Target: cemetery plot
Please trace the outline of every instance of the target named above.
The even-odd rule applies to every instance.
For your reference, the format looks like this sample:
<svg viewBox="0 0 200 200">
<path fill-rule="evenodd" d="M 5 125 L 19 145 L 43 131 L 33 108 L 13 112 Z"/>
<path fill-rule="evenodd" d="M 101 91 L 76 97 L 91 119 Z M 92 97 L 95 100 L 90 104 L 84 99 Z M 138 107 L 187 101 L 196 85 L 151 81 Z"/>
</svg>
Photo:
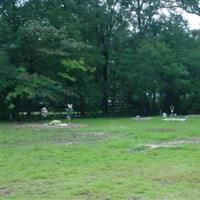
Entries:
<svg viewBox="0 0 200 200">
<path fill-rule="evenodd" d="M 52 125 L 48 123 L 17 123 L 10 125 L 17 128 L 83 128 L 88 126 L 84 124 L 78 124 L 68 123 L 58 124 Z"/>
<path fill-rule="evenodd" d="M 0 183 L 0 194 L 2 200 L 11 199 L 21 200 L 34 199 L 49 200 L 47 199 L 94 200 L 130 200 L 134 199 L 155 200 L 193 200 L 200 199 L 199 183 L 200 177 L 199 160 L 200 144 L 200 117 L 188 117 L 186 123 L 174 122 L 166 122 L 159 118 L 153 118 L 150 120 L 133 120 L 129 118 L 123 118 L 79 119 L 73 120 L 69 123 L 82 126 L 74 128 L 53 128 L 50 126 L 44 128 L 44 122 L 36 123 L 0 123 L 0 170 L 1 174 Z M 68 123 L 67 119 L 61 123 Z"/>
<path fill-rule="evenodd" d="M 170 141 L 162 142 L 158 143 L 154 143 L 143 145 L 145 146 L 151 148 L 149 149 L 154 149 L 162 147 L 173 147 L 183 144 L 200 144 L 200 137 L 192 137 L 190 138 L 182 139 Z"/>
<path fill-rule="evenodd" d="M 174 132 L 178 131 L 178 129 L 172 128 L 154 128 L 152 129 L 148 129 L 148 131 L 157 133 L 168 132 Z"/>
</svg>

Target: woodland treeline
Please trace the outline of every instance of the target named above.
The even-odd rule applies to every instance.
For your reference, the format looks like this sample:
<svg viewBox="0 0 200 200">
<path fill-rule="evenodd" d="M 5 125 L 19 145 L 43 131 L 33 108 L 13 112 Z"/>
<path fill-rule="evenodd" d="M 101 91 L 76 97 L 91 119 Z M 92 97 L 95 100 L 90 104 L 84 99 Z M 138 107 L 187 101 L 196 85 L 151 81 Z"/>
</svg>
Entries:
<svg viewBox="0 0 200 200">
<path fill-rule="evenodd" d="M 160 111 L 169 112 L 170 105 L 174 105 L 176 114 L 200 113 L 200 30 L 190 30 L 188 24 L 176 10 L 180 8 L 190 13 L 200 15 L 199 0 L 101 0 L 0 0 L 0 108 L 1 118 L 7 117 L 11 114 L 17 118 L 20 112 L 26 112 L 28 117 L 32 113 L 40 110 L 42 105 L 46 105 L 51 110 L 63 110 L 67 103 L 73 103 L 74 109 L 82 115 L 103 114 L 157 115 Z M 163 9 L 168 10 L 168 14 L 162 14 Z"/>
</svg>

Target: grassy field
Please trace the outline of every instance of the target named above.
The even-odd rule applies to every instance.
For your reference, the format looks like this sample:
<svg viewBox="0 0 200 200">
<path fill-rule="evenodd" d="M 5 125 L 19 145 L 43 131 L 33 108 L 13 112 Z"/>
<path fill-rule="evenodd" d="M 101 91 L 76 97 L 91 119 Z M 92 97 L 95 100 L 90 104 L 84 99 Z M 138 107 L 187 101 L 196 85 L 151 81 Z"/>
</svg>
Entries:
<svg viewBox="0 0 200 200">
<path fill-rule="evenodd" d="M 154 118 L 147 120 L 139 120 L 128 118 L 106 119 L 74 119 L 72 123 L 86 125 L 82 127 L 64 128 L 50 128 L 36 127 L 26 124 L 4 123 L 0 124 L 0 195 L 0 199 L 37 200 L 135 200 L 200 200 L 200 145 L 195 141 L 200 139 L 200 117 L 189 117 L 186 122 L 168 122 L 164 121 L 160 118 Z M 145 146 L 146 144 L 167 142 L 170 141 L 186 141 L 186 143 L 152 149 Z"/>
</svg>

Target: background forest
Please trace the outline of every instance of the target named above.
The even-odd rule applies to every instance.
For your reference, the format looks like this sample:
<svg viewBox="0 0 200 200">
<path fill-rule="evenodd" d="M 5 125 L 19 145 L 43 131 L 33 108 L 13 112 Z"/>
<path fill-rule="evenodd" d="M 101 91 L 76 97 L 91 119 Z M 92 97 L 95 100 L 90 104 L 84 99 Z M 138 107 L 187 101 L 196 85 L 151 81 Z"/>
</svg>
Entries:
<svg viewBox="0 0 200 200">
<path fill-rule="evenodd" d="M 26 112 L 29 117 L 34 111 L 40 111 L 42 105 L 46 105 L 51 111 L 64 110 L 67 103 L 73 103 L 75 110 L 80 112 L 81 116 L 106 114 L 121 115 L 125 114 L 138 115 L 157 115 L 161 112 L 169 112 L 169 106 L 174 105 L 176 114 L 193 114 L 200 113 L 200 30 L 190 30 L 188 23 L 176 10 L 180 8 L 190 13 L 200 15 L 199 0 L 101 0 L 30 0 L 26 1 L 14 0 L 0 0 L 0 118 L 8 118 L 11 113 L 17 119 L 20 112 Z M 167 14 L 163 14 L 162 9 L 168 10 Z"/>
</svg>

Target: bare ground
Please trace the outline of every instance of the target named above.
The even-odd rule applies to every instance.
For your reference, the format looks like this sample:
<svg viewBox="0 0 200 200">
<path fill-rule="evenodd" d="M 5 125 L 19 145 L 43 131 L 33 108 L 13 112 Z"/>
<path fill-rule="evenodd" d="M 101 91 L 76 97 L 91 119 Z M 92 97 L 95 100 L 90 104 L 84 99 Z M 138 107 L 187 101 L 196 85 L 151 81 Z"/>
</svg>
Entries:
<svg viewBox="0 0 200 200">
<path fill-rule="evenodd" d="M 152 129 L 148 129 L 147 131 L 154 132 L 174 132 L 178 131 L 178 129 L 170 128 L 156 128 Z"/>
<path fill-rule="evenodd" d="M 166 142 L 154 143 L 143 145 L 146 147 L 151 148 L 149 149 L 154 149 L 162 147 L 172 147 L 183 144 L 199 144 L 200 142 L 200 137 L 190 137 L 190 138 L 175 140 Z"/>
<path fill-rule="evenodd" d="M 73 124 L 71 123 L 67 125 L 69 126 L 65 126 L 55 125 L 54 126 L 46 124 L 38 123 L 18 123 L 10 125 L 16 128 L 82 128 L 87 127 L 87 125 L 79 124 Z"/>
<path fill-rule="evenodd" d="M 0 195 L 9 195 L 11 192 L 7 187 L 0 187 Z"/>
</svg>

